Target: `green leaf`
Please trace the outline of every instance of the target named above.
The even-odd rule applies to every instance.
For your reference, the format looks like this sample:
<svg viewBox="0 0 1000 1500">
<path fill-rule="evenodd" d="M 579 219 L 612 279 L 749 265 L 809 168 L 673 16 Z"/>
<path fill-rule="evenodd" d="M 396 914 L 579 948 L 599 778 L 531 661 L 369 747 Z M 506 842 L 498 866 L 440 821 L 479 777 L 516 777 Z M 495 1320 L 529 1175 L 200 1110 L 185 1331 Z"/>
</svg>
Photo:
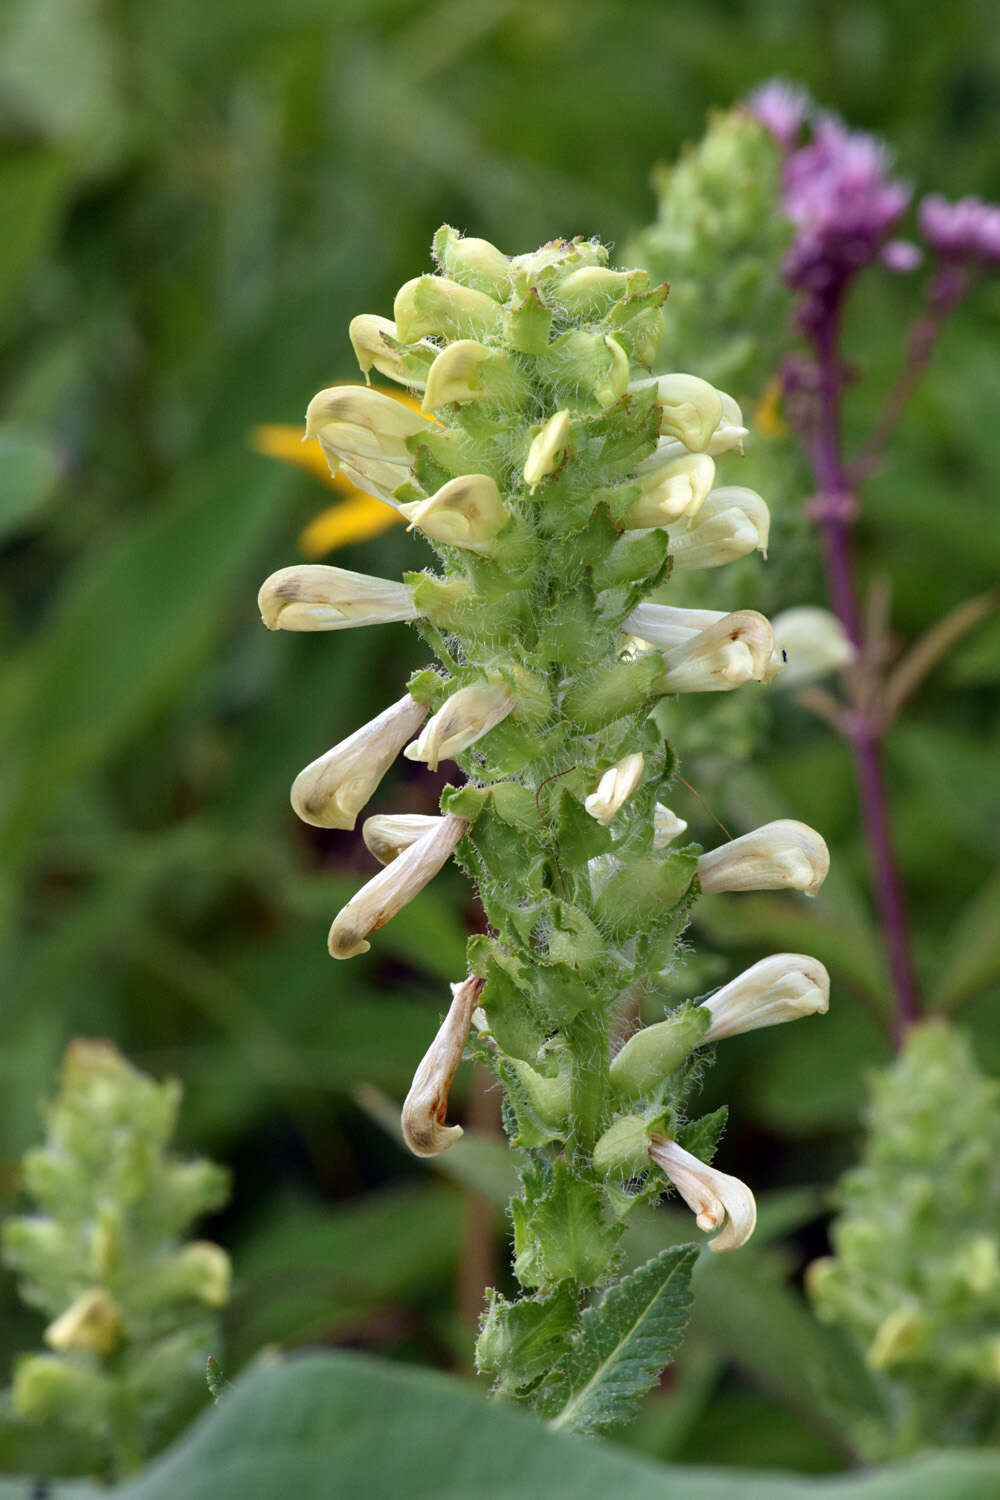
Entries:
<svg viewBox="0 0 1000 1500">
<path fill-rule="evenodd" d="M 932 995 L 933 1008 L 952 1009 L 991 983 L 1000 973 L 1000 923 L 996 920 L 1000 900 L 1000 868 L 987 880 L 958 917 L 951 929 L 951 936 L 942 960 L 941 971 Z"/>
<path fill-rule="evenodd" d="M 0 257 L 0 316 L 4 316 L 27 280 L 44 256 L 53 237 L 70 188 L 71 159 L 68 153 L 44 148 L 32 148 L 6 155 L 0 187 L 0 217 L 5 227 L 3 253 Z"/>
<path fill-rule="evenodd" d="M 677 1141 L 683 1148 L 704 1162 L 711 1163 L 726 1127 L 728 1116 L 728 1106 L 723 1105 L 714 1111 L 698 1119 L 688 1122 L 677 1131 Z"/>
<path fill-rule="evenodd" d="M 694 1246 L 668 1248 L 614 1286 L 601 1303 L 584 1311 L 580 1331 L 569 1353 L 554 1372 L 566 1382 L 557 1388 L 561 1403 L 556 1411 L 543 1402 L 542 1413 L 550 1416 L 552 1428 L 588 1433 L 602 1432 L 630 1417 L 641 1396 L 652 1387 L 680 1343 L 691 1305 L 690 1278 L 699 1250 Z"/>
<path fill-rule="evenodd" d="M 563 1157 L 555 1161 L 550 1188 L 531 1216 L 531 1225 L 549 1276 L 554 1280 L 571 1279 L 585 1285 L 594 1283 L 606 1269 L 621 1233 L 622 1226 L 608 1224 L 605 1219 L 602 1194 L 594 1185 L 573 1177 L 571 1169 Z"/>
<path fill-rule="evenodd" d="M 561 794 L 559 804 L 558 839 L 560 864 L 569 869 L 574 870 L 585 867 L 589 860 L 608 851 L 612 842 L 610 832 L 568 791 L 564 789 Z"/>
<path fill-rule="evenodd" d="M 340 1352 L 264 1362 L 239 1381 L 218 1408 L 212 1408 L 158 1463 L 114 1493 L 115 1500 L 269 1500 L 326 1500 L 333 1493 L 373 1500 L 467 1500 L 471 1492 L 489 1493 L 490 1500 L 514 1500 L 570 1494 L 577 1500 L 782 1500 L 982 1500 L 1000 1487 L 1000 1457 L 994 1452 L 950 1451 L 862 1474 L 818 1479 L 758 1471 L 655 1464 L 599 1442 L 582 1443 L 567 1434 L 552 1433 L 526 1414 L 489 1402 L 467 1383 L 437 1373 L 393 1365 L 361 1355 Z M 31 1491 L 20 1481 L 6 1481 L 0 1500 L 28 1500 Z M 89 1491 L 70 1486 L 54 1500 L 81 1500 Z"/>
<path fill-rule="evenodd" d="M 477 1363 L 481 1372 L 499 1377 L 501 1389 L 515 1389 L 529 1384 L 550 1369 L 563 1352 L 567 1334 L 578 1321 L 577 1300 L 572 1287 L 566 1282 L 547 1296 L 538 1298 L 525 1297 L 512 1304 L 495 1291 L 488 1292 L 488 1306 L 476 1348 Z"/>
</svg>

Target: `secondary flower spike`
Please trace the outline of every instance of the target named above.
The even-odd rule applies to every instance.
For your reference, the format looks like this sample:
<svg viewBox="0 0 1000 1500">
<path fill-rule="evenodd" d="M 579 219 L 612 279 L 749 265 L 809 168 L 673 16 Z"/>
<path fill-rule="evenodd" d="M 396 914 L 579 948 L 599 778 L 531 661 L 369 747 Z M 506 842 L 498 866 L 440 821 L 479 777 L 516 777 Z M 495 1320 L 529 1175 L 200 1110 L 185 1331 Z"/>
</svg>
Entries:
<svg viewBox="0 0 1000 1500">
<path fill-rule="evenodd" d="M 315 827 L 353 829 L 359 812 L 365 806 L 403 747 L 427 716 L 428 708 L 407 694 L 380 715 L 305 767 L 296 778 L 291 788 L 291 803 L 298 817 Z"/>
<path fill-rule="evenodd" d="M 461 1127 L 446 1125 L 449 1090 L 463 1054 L 471 1023 L 484 983 L 482 979 L 471 976 L 459 984 L 452 984 L 452 1004 L 429 1049 L 418 1067 L 402 1110 L 401 1123 L 404 1141 L 412 1153 L 421 1157 L 436 1156 L 456 1143 L 463 1133 Z"/>
<path fill-rule="evenodd" d="M 259 591 L 258 604 L 263 622 L 269 630 L 327 631 L 395 621 L 410 621 L 420 618 L 422 612 L 414 606 L 412 589 L 408 585 L 321 564 L 301 564 L 278 570 L 267 579 Z"/>
<path fill-rule="evenodd" d="M 328 940 L 328 949 L 333 958 L 346 959 L 369 951 L 367 936 L 384 925 L 417 895 L 443 867 L 467 829 L 466 821 L 447 813 L 363 887 L 338 914 L 331 927 Z"/>
<path fill-rule="evenodd" d="M 703 1046 L 745 1032 L 793 1020 L 812 1014 L 825 1014 L 829 1007 L 829 975 L 824 965 L 814 958 L 799 954 L 777 954 L 760 961 L 719 990 L 699 1007 L 711 1015 L 710 1027 L 702 1039 Z"/>
<path fill-rule="evenodd" d="M 698 862 L 699 882 L 704 893 L 790 888 L 815 897 L 829 870 L 829 853 L 823 838 L 808 825 L 792 820 L 776 820 L 700 856 Z"/>
<path fill-rule="evenodd" d="M 698 1227 L 707 1232 L 723 1229 L 709 1243 L 710 1250 L 717 1252 L 738 1248 L 750 1238 L 756 1225 L 756 1203 L 752 1192 L 740 1179 L 721 1172 L 704 1163 L 670 1139 L 654 1134 L 650 1139 L 649 1156 L 671 1181 L 695 1215 Z"/>
</svg>

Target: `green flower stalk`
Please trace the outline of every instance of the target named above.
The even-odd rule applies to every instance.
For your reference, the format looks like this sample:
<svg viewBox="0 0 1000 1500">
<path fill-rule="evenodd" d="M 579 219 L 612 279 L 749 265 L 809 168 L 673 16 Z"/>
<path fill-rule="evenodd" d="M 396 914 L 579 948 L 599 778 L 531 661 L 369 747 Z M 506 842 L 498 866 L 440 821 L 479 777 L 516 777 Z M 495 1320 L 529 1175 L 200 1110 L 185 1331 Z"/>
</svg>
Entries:
<svg viewBox="0 0 1000 1500">
<path fill-rule="evenodd" d="M 839 1187 L 840 1211 L 830 1231 L 834 1254 L 811 1264 L 806 1283 L 820 1318 L 843 1325 L 884 1387 L 893 1427 L 860 1434 L 870 1458 L 886 1458 L 936 1443 L 991 1443 L 1000 1436 L 1000 1084 L 980 1072 L 962 1035 L 941 1019 L 914 1028 L 895 1064 L 874 1078 L 866 1144 L 860 1164 L 846 1172 Z"/>
<path fill-rule="evenodd" d="M 191 1222 L 227 1198 L 227 1173 L 207 1160 L 184 1160 L 169 1150 L 180 1101 L 180 1086 L 173 1080 L 159 1084 L 136 1070 L 107 1042 L 75 1041 L 65 1054 L 58 1097 L 46 1108 L 47 1142 L 25 1154 L 24 1188 L 37 1205 L 36 1213 L 7 1219 L 2 1235 L 4 1261 L 19 1274 L 21 1296 L 50 1320 L 43 1336 L 51 1353 L 23 1356 L 14 1372 L 13 1411 L 30 1424 L 46 1424 L 82 1435 L 93 1453 L 105 1453 L 108 1473 L 128 1473 L 172 1436 L 205 1394 L 205 1362 L 219 1344 L 215 1312 L 229 1299 L 230 1265 L 224 1250 L 209 1241 L 183 1242 Z"/>
<path fill-rule="evenodd" d="M 708 1165 L 722 1121 L 691 1119 L 689 1103 L 706 1045 L 721 1036 L 824 1009 L 829 985 L 821 965 L 800 955 L 776 955 L 706 1004 L 687 1003 L 626 1039 L 638 1001 L 654 998 L 699 890 L 819 889 L 829 862 L 822 838 L 801 824 L 782 820 L 708 853 L 675 842 L 685 826 L 666 805 L 675 759 L 651 715 L 669 695 L 715 693 L 770 679 L 779 665 L 770 623 L 755 611 L 690 611 L 648 602 L 674 568 L 711 568 L 767 545 L 767 506 L 752 490 L 715 484 L 716 469 L 747 435 L 737 402 L 696 375 L 647 376 L 661 338 L 665 292 L 644 271 L 611 269 L 603 246 L 580 238 L 514 257 L 443 227 L 433 242 L 439 272 L 408 281 L 396 298 L 393 320 L 365 315 L 350 327 L 359 362 L 422 394 L 422 416 L 365 387 L 336 387 L 313 398 L 306 420 L 332 465 L 401 511 L 435 548 L 442 569 L 411 572 L 399 583 L 317 566 L 287 567 L 264 582 L 259 604 L 270 628 L 331 629 L 378 620 L 411 621 L 438 658 L 390 710 L 311 763 L 293 785 L 293 806 L 311 824 L 349 829 L 394 757 L 458 765 L 464 779 L 443 791 L 440 818 L 370 817 L 363 836 L 383 867 L 333 920 L 328 948 L 340 960 L 368 950 L 372 936 L 454 856 L 476 883 L 489 931 L 469 940 L 468 967 L 403 1107 L 403 1138 L 422 1157 L 448 1149 L 462 1133 L 448 1118 L 448 1089 L 463 1052 L 484 1060 L 505 1088 L 505 1128 L 520 1151 L 522 1192 L 511 1205 L 518 1301 L 491 1294 L 477 1359 L 506 1397 L 531 1404 L 556 1425 L 594 1431 L 621 1419 L 665 1364 L 682 1331 L 694 1248 L 672 1249 L 625 1277 L 623 1240 L 631 1212 L 675 1185 L 718 1251 L 742 1245 L 755 1225 L 751 1190 Z"/>
</svg>

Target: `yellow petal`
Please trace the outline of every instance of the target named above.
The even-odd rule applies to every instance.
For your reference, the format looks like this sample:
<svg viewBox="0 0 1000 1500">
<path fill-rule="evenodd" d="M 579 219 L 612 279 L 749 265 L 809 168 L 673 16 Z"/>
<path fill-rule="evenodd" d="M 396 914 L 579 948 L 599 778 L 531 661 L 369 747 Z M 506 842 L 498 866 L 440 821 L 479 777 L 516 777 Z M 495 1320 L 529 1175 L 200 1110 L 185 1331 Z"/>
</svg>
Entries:
<svg viewBox="0 0 1000 1500">
<path fill-rule="evenodd" d="M 780 376 L 775 375 L 769 382 L 755 408 L 753 421 L 755 429 L 762 435 L 769 438 L 787 436 L 788 429 L 782 415 L 781 409 L 783 394 L 783 382 Z"/>
<path fill-rule="evenodd" d="M 250 434 L 250 444 L 256 451 L 283 462 L 302 468 L 332 488 L 342 493 L 347 489 L 354 489 L 344 480 L 331 475 L 329 465 L 316 438 L 303 440 L 303 428 L 299 426 L 270 424 L 254 427 Z"/>
<path fill-rule="evenodd" d="M 321 557 L 339 548 L 370 539 L 394 525 L 402 523 L 405 519 L 400 513 L 373 497 L 352 488 L 349 496 L 321 512 L 301 532 L 299 542 L 303 555 L 309 558 Z"/>
</svg>

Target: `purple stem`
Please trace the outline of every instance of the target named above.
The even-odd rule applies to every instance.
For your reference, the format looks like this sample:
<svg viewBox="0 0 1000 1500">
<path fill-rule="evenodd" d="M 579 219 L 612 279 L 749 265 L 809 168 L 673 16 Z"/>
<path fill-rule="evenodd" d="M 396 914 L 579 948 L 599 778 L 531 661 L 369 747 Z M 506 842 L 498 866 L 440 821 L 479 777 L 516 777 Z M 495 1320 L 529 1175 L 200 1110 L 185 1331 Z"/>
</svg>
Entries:
<svg viewBox="0 0 1000 1500">
<path fill-rule="evenodd" d="M 818 418 L 811 440 L 811 459 L 819 491 L 810 508 L 821 529 L 825 546 L 825 567 L 831 603 L 851 641 L 860 649 L 863 644 L 855 594 L 850 529 L 857 507 L 842 454 L 840 361 L 838 353 L 842 296 L 832 297 L 824 317 L 812 331 L 817 357 Z M 895 997 L 892 1036 L 897 1048 L 920 1014 L 919 994 L 912 958 L 901 883 L 895 859 L 881 755 L 882 725 L 863 705 L 856 705 L 848 718 L 847 735 L 855 766 L 864 828 Z"/>
</svg>

